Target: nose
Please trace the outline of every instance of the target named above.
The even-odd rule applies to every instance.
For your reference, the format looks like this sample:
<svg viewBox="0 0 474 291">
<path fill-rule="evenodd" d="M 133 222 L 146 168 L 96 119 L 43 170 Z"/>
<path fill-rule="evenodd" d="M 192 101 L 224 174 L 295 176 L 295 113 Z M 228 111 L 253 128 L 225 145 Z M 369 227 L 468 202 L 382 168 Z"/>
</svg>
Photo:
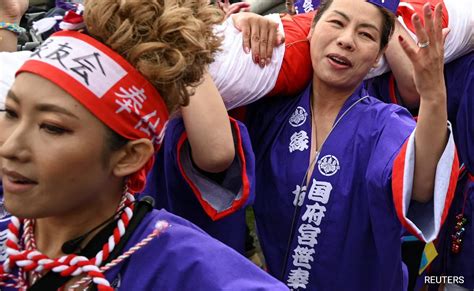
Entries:
<svg viewBox="0 0 474 291">
<path fill-rule="evenodd" d="M 355 48 L 354 35 L 350 29 L 345 29 L 339 36 L 337 39 L 337 45 L 341 48 L 345 50 L 353 51 Z"/>
<path fill-rule="evenodd" d="M 27 140 L 28 136 L 28 131 L 26 127 L 19 124 L 15 126 L 10 124 L 11 125 L 2 126 L 0 132 L 0 158 L 7 160 L 15 161 L 20 162 L 27 162 L 30 158 L 30 151 Z M 0 122 L 1 126 L 4 123 Z"/>
</svg>

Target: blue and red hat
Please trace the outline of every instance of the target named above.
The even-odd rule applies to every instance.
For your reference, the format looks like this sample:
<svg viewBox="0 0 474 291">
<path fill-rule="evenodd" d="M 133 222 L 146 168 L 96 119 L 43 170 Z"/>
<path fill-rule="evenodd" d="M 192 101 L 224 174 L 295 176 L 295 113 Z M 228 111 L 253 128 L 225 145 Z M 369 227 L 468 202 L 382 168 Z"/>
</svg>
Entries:
<svg viewBox="0 0 474 291">
<path fill-rule="evenodd" d="M 296 0 L 294 4 L 297 13 L 303 13 L 311 11 L 318 8 L 320 4 L 321 0 Z M 394 13 L 395 15 L 400 1 L 398 0 L 367 0 L 367 2 L 369 2 L 378 6 L 383 7 Z"/>
</svg>

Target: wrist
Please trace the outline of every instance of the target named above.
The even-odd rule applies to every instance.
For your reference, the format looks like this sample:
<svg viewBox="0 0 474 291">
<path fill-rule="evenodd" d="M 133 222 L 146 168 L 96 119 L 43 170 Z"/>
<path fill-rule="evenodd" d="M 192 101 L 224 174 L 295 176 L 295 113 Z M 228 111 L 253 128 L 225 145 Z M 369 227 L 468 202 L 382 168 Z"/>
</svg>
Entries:
<svg viewBox="0 0 474 291">
<path fill-rule="evenodd" d="M 19 26 L 17 23 L 4 21 L 0 21 L 0 31 L 6 31 L 17 36 L 25 32 L 25 29 Z"/>
</svg>

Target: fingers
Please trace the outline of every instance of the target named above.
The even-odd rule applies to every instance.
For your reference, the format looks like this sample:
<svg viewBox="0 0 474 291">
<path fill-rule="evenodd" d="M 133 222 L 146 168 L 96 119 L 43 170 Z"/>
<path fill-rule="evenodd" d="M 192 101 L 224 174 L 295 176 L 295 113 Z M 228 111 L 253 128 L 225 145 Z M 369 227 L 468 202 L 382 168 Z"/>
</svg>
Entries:
<svg viewBox="0 0 474 291">
<path fill-rule="evenodd" d="M 266 63 L 267 51 L 268 36 L 269 32 L 269 28 L 267 25 L 263 25 L 260 31 L 259 51 L 259 59 L 254 60 L 261 66 L 259 67 L 264 67 Z"/>
<path fill-rule="evenodd" d="M 264 28 L 266 27 L 262 27 L 257 23 L 260 23 L 260 21 L 255 21 L 257 22 L 251 22 L 251 29 L 250 46 L 252 53 L 252 58 L 254 62 L 254 63 L 259 64 L 260 62 L 260 39 L 261 41 L 260 35 L 262 34 L 261 31 L 266 29 Z M 266 30 L 265 33 L 267 33 Z"/>
<path fill-rule="evenodd" d="M 243 44 L 243 49 L 246 54 L 250 53 L 250 45 L 251 27 L 248 18 L 245 20 L 238 19 L 238 16 L 240 16 L 244 14 L 239 14 L 233 16 L 234 23 L 236 28 L 237 29 L 242 32 Z"/>
<path fill-rule="evenodd" d="M 434 12 L 435 18 L 434 18 L 435 38 L 439 41 L 444 40 L 442 29 L 443 30 L 442 18 L 443 16 L 443 7 L 441 3 L 438 3 L 438 5 L 436 5 Z"/>
<path fill-rule="evenodd" d="M 399 39 L 400 45 L 412 63 L 416 61 L 417 55 L 417 53 L 415 49 L 400 35 L 399 34 Z"/>
<path fill-rule="evenodd" d="M 270 64 L 272 57 L 274 45 L 276 43 L 278 34 L 277 30 L 277 26 L 276 24 L 272 26 L 271 25 L 268 36 L 268 41 L 266 47 L 266 63 L 267 65 Z"/>
<path fill-rule="evenodd" d="M 429 37 L 427 33 L 423 27 L 421 23 L 421 20 L 419 16 L 415 13 L 412 17 L 412 22 L 415 29 L 415 32 L 419 43 L 425 43 L 429 41 Z"/>
<path fill-rule="evenodd" d="M 430 6 L 430 3 L 426 3 L 423 7 L 424 21 L 424 31 L 425 31 L 428 38 L 423 38 L 424 41 L 427 41 L 434 42 L 436 38 L 435 34 L 435 30 L 433 17 L 433 13 Z M 420 37 L 419 40 L 421 40 Z"/>
</svg>

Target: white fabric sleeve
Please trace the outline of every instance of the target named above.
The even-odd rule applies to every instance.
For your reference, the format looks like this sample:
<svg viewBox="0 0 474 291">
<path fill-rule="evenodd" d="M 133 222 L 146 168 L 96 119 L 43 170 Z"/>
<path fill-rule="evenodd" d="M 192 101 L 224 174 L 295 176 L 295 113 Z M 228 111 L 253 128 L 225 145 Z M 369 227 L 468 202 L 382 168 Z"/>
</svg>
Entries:
<svg viewBox="0 0 474 291">
<path fill-rule="evenodd" d="M 6 94 L 12 85 L 14 81 L 15 75 L 16 72 L 31 54 L 31 51 L 21 51 L 19 52 L 0 52 L 0 108 L 4 108 Z"/>
<path fill-rule="evenodd" d="M 231 16 L 225 22 L 215 28 L 216 33 L 224 37 L 221 49 L 215 56 L 215 60 L 209 67 L 209 72 L 213 79 L 221 95 L 228 110 L 254 102 L 261 98 L 270 92 L 274 87 L 282 64 L 285 51 L 285 44 L 274 48 L 271 63 L 263 68 L 263 69 L 253 62 L 251 54 L 246 54 L 243 49 L 243 39 L 242 34 L 235 26 Z M 282 21 L 277 13 L 266 16 L 279 24 L 280 31 L 283 32 Z"/>
<path fill-rule="evenodd" d="M 448 26 L 451 30 L 446 39 L 445 46 L 445 63 L 448 63 L 455 59 L 468 53 L 469 52 L 474 50 L 474 0 L 444 0 L 448 14 L 449 19 Z"/>
<path fill-rule="evenodd" d="M 436 238 L 440 230 L 442 216 L 445 210 L 448 193 L 451 189 L 449 188 L 452 179 L 457 178 L 452 176 L 453 168 L 456 162 L 455 146 L 451 126 L 449 123 L 448 128 L 450 133 L 448 141 L 443 153 L 437 165 L 435 177 L 434 193 L 432 201 L 425 203 L 413 203 L 412 197 L 415 157 L 415 129 L 409 138 L 404 159 L 403 178 L 403 184 L 401 197 L 394 192 L 395 198 L 400 197 L 402 207 L 401 211 L 403 215 L 402 224 L 407 225 L 410 230 L 425 242 L 431 242 Z"/>
</svg>

